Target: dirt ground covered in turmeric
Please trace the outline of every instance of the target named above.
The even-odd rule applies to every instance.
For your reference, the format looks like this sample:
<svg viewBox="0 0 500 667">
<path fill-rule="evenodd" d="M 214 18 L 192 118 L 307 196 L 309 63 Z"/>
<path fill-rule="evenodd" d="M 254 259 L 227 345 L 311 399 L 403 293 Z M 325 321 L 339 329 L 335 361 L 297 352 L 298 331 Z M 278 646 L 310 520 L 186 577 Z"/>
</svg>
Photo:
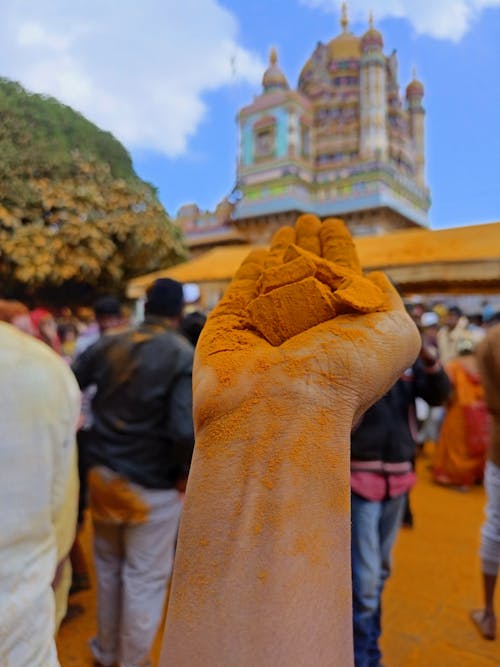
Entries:
<svg viewBox="0 0 500 667">
<path fill-rule="evenodd" d="M 418 482 L 412 494 L 412 505 L 415 521 L 414 529 L 402 529 L 395 549 L 393 574 L 387 585 L 384 597 L 382 646 L 385 667 L 497 667 L 500 663 L 500 640 L 487 641 L 480 638 L 468 617 L 469 611 L 481 605 L 481 585 L 478 554 L 480 526 L 482 522 L 485 498 L 483 488 L 475 487 L 466 493 L 437 486 L 431 482 L 428 469 L 431 451 L 428 445 L 425 455 L 417 461 Z M 72 597 L 72 602 L 84 606 L 84 613 L 63 624 L 58 637 L 58 649 L 62 667 L 91 667 L 93 663 L 87 642 L 95 630 L 95 582 L 93 590 L 80 593 Z M 84 541 L 90 559 L 91 532 L 87 516 Z M 160 643 L 158 638 L 153 648 L 153 663 L 156 667 Z"/>
</svg>

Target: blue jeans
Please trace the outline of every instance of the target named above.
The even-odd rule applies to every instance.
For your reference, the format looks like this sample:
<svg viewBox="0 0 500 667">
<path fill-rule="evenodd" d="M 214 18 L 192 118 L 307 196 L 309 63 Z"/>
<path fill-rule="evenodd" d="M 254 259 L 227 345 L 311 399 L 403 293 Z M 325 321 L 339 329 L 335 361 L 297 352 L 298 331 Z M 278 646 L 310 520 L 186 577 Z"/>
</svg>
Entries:
<svg viewBox="0 0 500 667">
<path fill-rule="evenodd" d="M 380 667 L 381 654 L 378 643 L 381 632 L 381 597 L 384 584 L 390 573 L 391 551 L 401 524 L 405 505 L 405 495 L 378 501 L 369 501 L 352 492 L 351 496 L 352 544 L 353 615 L 355 667 Z"/>
</svg>

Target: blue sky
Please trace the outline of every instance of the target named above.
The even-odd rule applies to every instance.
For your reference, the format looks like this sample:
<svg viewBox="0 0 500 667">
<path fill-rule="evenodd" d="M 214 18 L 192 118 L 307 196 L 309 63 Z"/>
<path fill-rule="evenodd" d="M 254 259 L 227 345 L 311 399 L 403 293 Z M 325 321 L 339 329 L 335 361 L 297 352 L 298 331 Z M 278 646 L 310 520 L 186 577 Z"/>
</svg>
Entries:
<svg viewBox="0 0 500 667">
<path fill-rule="evenodd" d="M 295 87 L 300 70 L 319 40 L 325 42 L 338 34 L 340 2 L 333 0 L 198 0 L 121 0 L 118 13 L 116 0 L 37 0 L 3 0 L 0 9 L 0 74 L 17 80 L 33 91 L 50 94 L 79 110 L 102 128 L 112 131 L 131 152 L 138 175 L 156 185 L 167 211 L 174 216 L 181 203 L 196 202 L 202 208 L 211 208 L 230 191 L 236 178 L 236 113 L 261 90 L 260 81 L 272 45 L 278 48 L 280 66 Z M 383 34 L 386 54 L 397 48 L 402 91 L 410 79 L 413 65 L 425 87 L 424 105 L 427 111 L 427 176 L 433 201 L 430 213 L 431 227 L 436 228 L 500 220 L 500 47 L 500 0 L 354 0 L 348 3 L 351 30 L 360 35 L 366 29 L 368 12 L 373 8 L 376 25 Z"/>
</svg>

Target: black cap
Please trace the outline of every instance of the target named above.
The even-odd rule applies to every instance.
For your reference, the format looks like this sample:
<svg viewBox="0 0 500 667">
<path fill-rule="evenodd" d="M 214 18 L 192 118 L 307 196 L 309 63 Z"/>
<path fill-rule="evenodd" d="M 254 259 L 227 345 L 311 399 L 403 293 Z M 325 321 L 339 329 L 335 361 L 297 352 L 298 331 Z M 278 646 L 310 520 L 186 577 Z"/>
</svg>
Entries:
<svg viewBox="0 0 500 667">
<path fill-rule="evenodd" d="M 121 312 L 121 308 L 119 300 L 112 296 L 105 296 L 100 298 L 94 303 L 93 308 L 96 317 L 111 315 L 114 316 L 120 316 Z"/>
<path fill-rule="evenodd" d="M 147 299 L 145 305 L 145 313 L 165 317 L 174 317 L 180 315 L 183 309 L 184 301 L 182 284 L 174 280 L 167 278 L 162 278 L 155 281 L 151 287 L 147 290 Z"/>
</svg>

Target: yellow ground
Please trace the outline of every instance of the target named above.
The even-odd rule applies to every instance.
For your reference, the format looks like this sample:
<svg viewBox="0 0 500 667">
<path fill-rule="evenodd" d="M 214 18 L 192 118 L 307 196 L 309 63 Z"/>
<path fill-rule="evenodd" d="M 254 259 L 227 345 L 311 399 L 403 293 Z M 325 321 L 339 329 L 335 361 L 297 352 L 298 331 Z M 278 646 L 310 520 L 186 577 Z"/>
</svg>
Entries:
<svg viewBox="0 0 500 667">
<path fill-rule="evenodd" d="M 498 667 L 500 663 L 500 640 L 490 642 L 480 638 L 468 618 L 468 610 L 480 606 L 481 592 L 478 555 L 479 531 L 483 516 L 484 494 L 479 486 L 465 493 L 435 486 L 430 482 L 426 458 L 421 458 L 418 467 L 419 481 L 411 496 L 416 525 L 412 530 L 402 529 L 396 545 L 393 576 L 388 583 L 384 598 L 383 633 L 384 666 L 390 667 Z M 77 594 L 72 600 L 85 606 L 85 613 L 62 626 L 58 639 L 59 654 L 62 667 L 91 667 L 92 661 L 86 642 L 95 630 L 95 602 L 94 591 Z M 153 653 L 156 665 L 159 644 L 157 640 Z"/>
</svg>

